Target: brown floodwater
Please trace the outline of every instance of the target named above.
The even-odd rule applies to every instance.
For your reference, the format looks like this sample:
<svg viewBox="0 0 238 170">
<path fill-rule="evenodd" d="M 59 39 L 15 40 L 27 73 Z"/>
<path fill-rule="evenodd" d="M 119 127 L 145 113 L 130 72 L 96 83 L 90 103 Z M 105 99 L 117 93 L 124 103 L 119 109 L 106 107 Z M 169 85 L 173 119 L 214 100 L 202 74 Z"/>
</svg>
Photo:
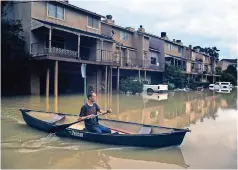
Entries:
<svg viewBox="0 0 238 170">
<path fill-rule="evenodd" d="M 109 95 L 97 94 L 97 102 L 102 109 L 107 108 L 112 108 L 112 113 L 104 116 L 104 118 L 172 127 L 191 129 L 192 133 L 187 133 L 180 147 L 174 147 L 159 149 L 155 149 L 115 146 L 57 137 L 57 136 L 36 130 L 26 125 L 21 116 L 19 109 L 24 108 L 40 110 L 78 114 L 83 103 L 83 94 L 67 95 L 61 95 L 57 97 L 31 96 L 2 97 L 1 104 L 1 168 L 6 169 L 49 169 L 53 168 L 60 169 L 122 169 L 128 168 L 141 169 L 157 169 L 176 168 L 208 169 L 212 168 L 221 169 L 237 169 L 237 90 L 229 94 L 221 94 L 209 92 L 197 93 L 199 92 L 172 92 L 164 94 L 145 94 L 137 95 L 111 94 Z"/>
</svg>

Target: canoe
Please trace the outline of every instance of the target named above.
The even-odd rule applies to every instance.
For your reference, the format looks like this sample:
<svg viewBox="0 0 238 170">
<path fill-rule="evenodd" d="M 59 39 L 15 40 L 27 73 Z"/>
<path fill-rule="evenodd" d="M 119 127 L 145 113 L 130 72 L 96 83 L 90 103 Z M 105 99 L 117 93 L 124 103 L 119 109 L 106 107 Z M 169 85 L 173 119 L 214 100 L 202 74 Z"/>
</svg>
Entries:
<svg viewBox="0 0 238 170">
<path fill-rule="evenodd" d="M 185 136 L 187 132 L 192 132 L 188 129 L 182 129 L 157 126 L 122 121 L 99 118 L 99 123 L 110 128 L 112 131 L 112 133 L 107 133 L 101 134 L 87 131 L 84 126 L 84 122 L 80 122 L 69 127 L 65 129 L 55 132 L 55 135 L 62 137 L 66 137 L 88 141 L 101 143 L 105 144 L 120 145 L 142 147 L 155 147 L 159 148 L 163 147 L 178 146 L 182 143 Z M 23 118 L 26 123 L 33 128 L 51 133 L 54 133 L 50 130 L 60 125 L 71 123 L 77 121 L 78 115 L 62 113 L 47 112 L 34 110 L 24 109 L 20 109 Z"/>
</svg>

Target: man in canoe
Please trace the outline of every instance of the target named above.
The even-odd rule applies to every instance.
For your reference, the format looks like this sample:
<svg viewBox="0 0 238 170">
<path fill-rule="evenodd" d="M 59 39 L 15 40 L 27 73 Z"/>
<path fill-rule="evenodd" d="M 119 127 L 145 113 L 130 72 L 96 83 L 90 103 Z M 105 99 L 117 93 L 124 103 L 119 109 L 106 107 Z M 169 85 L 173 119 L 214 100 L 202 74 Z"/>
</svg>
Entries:
<svg viewBox="0 0 238 170">
<path fill-rule="evenodd" d="M 101 110 L 99 106 L 96 103 L 96 93 L 94 92 L 89 92 L 87 96 L 88 100 L 87 100 L 86 104 L 84 104 L 81 108 L 81 110 L 79 116 L 79 120 L 85 119 L 84 120 L 85 128 L 89 131 L 93 132 L 102 133 L 111 133 L 111 130 L 108 128 L 104 126 L 99 124 L 98 121 L 98 117 L 93 117 L 98 114 L 96 113 L 99 112 L 102 114 L 104 114 L 111 113 L 111 109 L 110 109 L 106 111 Z"/>
</svg>

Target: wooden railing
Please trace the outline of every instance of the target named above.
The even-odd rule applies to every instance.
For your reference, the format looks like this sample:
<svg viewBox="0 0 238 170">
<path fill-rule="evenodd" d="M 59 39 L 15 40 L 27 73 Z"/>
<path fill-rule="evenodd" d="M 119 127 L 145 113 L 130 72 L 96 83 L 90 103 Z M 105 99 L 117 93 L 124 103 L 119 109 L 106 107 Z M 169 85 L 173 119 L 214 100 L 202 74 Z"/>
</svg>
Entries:
<svg viewBox="0 0 238 170">
<path fill-rule="evenodd" d="M 52 56 L 68 58 L 73 58 L 77 59 L 93 61 L 97 62 L 101 62 L 110 63 L 118 65 L 120 60 L 119 57 L 121 56 L 116 56 L 116 53 L 111 51 L 99 49 L 96 49 L 96 45 L 95 47 L 90 47 L 80 46 L 79 54 L 78 56 L 78 51 L 73 50 L 69 49 L 53 47 L 49 48 L 45 48 L 43 43 L 34 43 L 32 44 L 31 45 L 31 53 L 32 57 L 48 56 Z"/>
<path fill-rule="evenodd" d="M 142 60 L 143 59 L 129 58 L 131 57 L 127 58 L 125 56 L 121 56 L 120 52 L 116 52 L 110 51 L 103 49 L 96 49 L 96 46 L 92 47 L 88 47 L 80 46 L 79 54 L 78 56 L 78 51 L 73 50 L 69 49 L 53 47 L 49 48 L 45 48 L 43 43 L 35 43 L 31 44 L 31 53 L 32 57 L 49 56 L 61 57 L 66 58 L 71 58 L 90 61 L 101 62 L 106 63 L 110 65 L 125 66 L 123 67 L 138 68 L 149 69 L 161 71 L 164 71 L 164 63 L 155 64 L 151 64 L 151 63 L 150 59 Z"/>
</svg>

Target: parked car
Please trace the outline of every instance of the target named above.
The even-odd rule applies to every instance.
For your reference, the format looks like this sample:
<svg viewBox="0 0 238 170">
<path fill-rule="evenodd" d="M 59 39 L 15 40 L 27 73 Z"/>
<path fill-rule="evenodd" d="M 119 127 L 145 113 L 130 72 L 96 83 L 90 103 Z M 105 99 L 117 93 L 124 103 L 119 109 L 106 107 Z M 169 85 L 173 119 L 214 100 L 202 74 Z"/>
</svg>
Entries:
<svg viewBox="0 0 238 170">
<path fill-rule="evenodd" d="M 213 92 L 215 84 L 210 84 L 209 86 L 209 90 L 212 90 Z"/>
<path fill-rule="evenodd" d="M 144 84 L 143 87 L 143 91 L 152 92 L 164 92 L 168 91 L 168 85 L 161 84 L 155 85 Z"/>
<path fill-rule="evenodd" d="M 232 91 L 232 89 L 233 85 L 229 82 L 216 82 L 214 86 L 214 90 L 220 90 L 218 89 L 223 90 L 227 90 Z"/>
</svg>

